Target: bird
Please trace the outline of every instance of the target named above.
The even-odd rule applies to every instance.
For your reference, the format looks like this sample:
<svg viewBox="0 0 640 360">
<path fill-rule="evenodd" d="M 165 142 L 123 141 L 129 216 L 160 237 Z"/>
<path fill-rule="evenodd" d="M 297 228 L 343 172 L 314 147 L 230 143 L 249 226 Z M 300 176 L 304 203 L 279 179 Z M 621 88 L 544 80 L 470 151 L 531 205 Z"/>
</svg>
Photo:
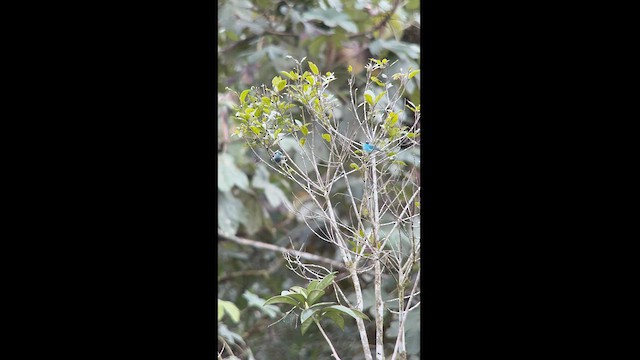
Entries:
<svg viewBox="0 0 640 360">
<path fill-rule="evenodd" d="M 368 142 L 364 142 L 362 146 L 363 150 L 367 153 L 371 153 L 373 150 L 377 150 L 380 151 L 380 149 L 374 145 Z"/>
<path fill-rule="evenodd" d="M 279 151 L 281 150 L 276 150 L 271 160 L 279 164 L 282 162 L 286 161 L 286 157 Z"/>
</svg>

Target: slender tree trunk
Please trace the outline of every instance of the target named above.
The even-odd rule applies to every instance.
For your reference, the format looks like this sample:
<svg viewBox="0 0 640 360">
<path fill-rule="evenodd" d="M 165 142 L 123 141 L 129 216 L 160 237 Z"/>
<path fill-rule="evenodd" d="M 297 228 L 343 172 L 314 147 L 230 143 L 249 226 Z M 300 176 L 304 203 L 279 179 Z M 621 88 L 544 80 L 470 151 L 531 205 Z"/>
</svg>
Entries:
<svg viewBox="0 0 640 360">
<path fill-rule="evenodd" d="M 377 172 L 376 158 L 374 154 L 372 157 L 372 168 L 371 166 L 372 176 L 373 220 L 373 236 L 374 248 L 378 249 L 374 265 L 374 284 L 375 306 L 376 340 L 376 360 L 384 360 L 384 323 L 383 319 L 384 311 L 382 295 L 382 268 L 381 261 L 382 249 L 378 248 L 380 243 L 379 230 L 380 219 L 379 218 Z"/>
</svg>

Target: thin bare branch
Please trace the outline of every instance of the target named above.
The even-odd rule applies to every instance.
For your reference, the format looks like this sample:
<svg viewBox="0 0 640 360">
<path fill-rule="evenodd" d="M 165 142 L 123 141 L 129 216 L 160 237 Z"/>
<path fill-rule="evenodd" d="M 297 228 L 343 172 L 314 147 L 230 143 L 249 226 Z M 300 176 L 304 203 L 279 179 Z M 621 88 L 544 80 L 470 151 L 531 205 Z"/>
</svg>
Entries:
<svg viewBox="0 0 640 360">
<path fill-rule="evenodd" d="M 305 252 L 290 249 L 266 243 L 243 238 L 223 233 L 219 228 L 218 231 L 218 236 L 236 243 L 266 250 L 285 253 L 312 261 L 317 261 L 329 264 L 337 268 L 345 269 L 345 265 L 337 261 L 313 254 Z"/>
</svg>

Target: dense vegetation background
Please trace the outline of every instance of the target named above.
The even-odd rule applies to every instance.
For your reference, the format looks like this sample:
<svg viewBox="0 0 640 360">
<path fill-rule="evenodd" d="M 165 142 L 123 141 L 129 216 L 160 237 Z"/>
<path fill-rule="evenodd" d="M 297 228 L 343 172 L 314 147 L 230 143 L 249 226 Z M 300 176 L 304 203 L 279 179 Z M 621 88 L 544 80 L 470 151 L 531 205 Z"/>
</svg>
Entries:
<svg viewBox="0 0 640 360">
<path fill-rule="evenodd" d="M 252 86 L 271 83 L 271 79 L 282 71 L 290 71 L 295 64 L 286 56 L 313 61 L 323 71 L 335 72 L 336 80 L 331 85 L 331 92 L 344 103 L 348 102 L 347 67 L 351 65 L 356 76 L 364 76 L 364 67 L 371 57 L 396 61 L 394 69 L 418 69 L 420 60 L 419 33 L 419 0 L 395 1 L 328 0 L 286 1 L 262 0 L 226 0 L 218 2 L 218 217 L 219 230 L 218 249 L 218 298 L 222 300 L 223 316 L 218 323 L 218 351 L 226 341 L 237 358 L 245 359 L 328 359 L 331 353 L 316 328 L 302 336 L 293 315 L 272 326 L 283 315 L 279 307 L 271 305 L 263 307 L 264 300 L 294 285 L 305 286 L 304 281 L 288 269 L 281 253 L 238 241 L 243 239 L 285 247 L 303 247 L 305 251 L 338 260 L 335 247 L 317 239 L 308 226 L 288 210 L 286 206 L 300 206 L 306 194 L 260 162 L 242 140 L 231 136 L 236 125 L 232 109 L 239 99 L 229 88 L 239 92 Z M 363 359 L 354 322 L 346 321 L 344 331 L 329 323 L 326 329 L 343 359 Z M 407 350 L 411 359 L 418 359 L 420 354 L 419 331 L 420 308 L 410 315 L 407 325 Z M 419 105 L 420 77 L 419 73 L 407 86 L 406 98 Z M 369 307 L 373 304 L 373 287 L 365 291 L 365 313 L 372 317 Z M 389 319 L 387 337 L 394 340 L 398 325 Z M 347 120 L 352 115 L 344 111 L 336 114 Z M 233 354 L 226 350 L 221 357 L 228 358 Z M 414 168 L 420 165 L 414 161 L 407 160 Z M 372 281 L 364 274 L 363 282 Z M 376 331 L 371 321 L 371 332 Z"/>
</svg>

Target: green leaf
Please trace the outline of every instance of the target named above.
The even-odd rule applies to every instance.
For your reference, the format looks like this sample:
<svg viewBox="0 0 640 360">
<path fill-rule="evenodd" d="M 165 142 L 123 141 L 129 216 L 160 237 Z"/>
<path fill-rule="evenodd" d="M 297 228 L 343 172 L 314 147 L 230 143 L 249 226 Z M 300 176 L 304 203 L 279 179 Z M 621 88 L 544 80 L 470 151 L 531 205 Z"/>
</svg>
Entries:
<svg viewBox="0 0 640 360">
<path fill-rule="evenodd" d="M 384 87 L 384 83 L 379 80 L 376 76 L 371 76 L 371 80 L 377 84 L 379 86 Z"/>
<path fill-rule="evenodd" d="M 330 285 L 335 278 L 337 273 L 338 272 L 333 272 L 324 277 L 319 284 L 316 289 L 321 290 L 325 289 L 326 287 Z"/>
<path fill-rule="evenodd" d="M 220 154 L 218 157 L 218 189 L 223 192 L 229 192 L 234 185 L 244 190 L 249 191 L 249 181 L 246 174 L 236 166 L 233 158 L 228 154 Z"/>
<path fill-rule="evenodd" d="M 392 39 L 390 40 L 378 39 L 373 41 L 369 45 L 369 49 L 372 54 L 377 55 L 381 53 L 383 49 L 385 49 L 393 52 L 400 57 L 403 57 L 413 59 L 418 59 L 420 55 L 420 48 L 418 44 L 408 43 Z"/>
<path fill-rule="evenodd" d="M 307 75 L 305 78 L 305 79 L 310 85 L 314 85 L 315 83 L 315 78 L 311 75 Z"/>
<path fill-rule="evenodd" d="M 301 138 L 299 142 L 300 142 L 300 146 L 304 146 L 304 145 L 306 142 L 306 138 Z"/>
<path fill-rule="evenodd" d="M 353 69 L 353 68 L 350 64 L 347 69 L 349 73 L 352 73 Z"/>
<path fill-rule="evenodd" d="M 274 305 L 263 305 L 265 300 L 247 290 L 244 291 L 243 296 L 247 301 L 247 308 L 252 306 L 257 308 L 271 318 L 275 318 L 280 312 L 279 308 Z"/>
<path fill-rule="evenodd" d="M 309 309 L 322 307 L 326 307 L 328 305 L 333 305 L 337 303 L 333 302 L 319 302 L 321 303 L 316 303 L 313 305 L 309 306 Z"/>
<path fill-rule="evenodd" d="M 375 104 L 377 104 L 382 97 L 386 94 L 386 91 L 384 91 L 382 92 L 376 96 L 375 100 L 374 101 Z"/>
<path fill-rule="evenodd" d="M 223 304 L 222 304 L 220 299 L 219 298 L 217 303 L 218 307 L 218 321 L 219 321 L 223 318 L 224 314 L 224 308 Z"/>
<path fill-rule="evenodd" d="M 251 129 L 255 135 L 259 135 L 261 131 L 260 128 L 259 128 L 255 126 L 250 126 Z"/>
<path fill-rule="evenodd" d="M 272 88 L 277 89 L 278 85 L 279 84 L 281 80 L 283 80 L 280 76 L 276 76 L 272 78 Z"/>
<path fill-rule="evenodd" d="M 285 87 L 287 83 L 284 79 L 280 81 L 277 85 L 277 89 L 278 91 L 282 91 Z"/>
<path fill-rule="evenodd" d="M 292 291 L 296 293 L 301 294 L 305 297 L 306 300 L 307 296 L 307 291 L 306 289 L 299 286 L 293 286 L 291 289 Z"/>
<path fill-rule="evenodd" d="M 414 139 L 416 134 L 415 133 L 409 132 L 408 134 L 407 132 L 407 137 L 411 139 Z"/>
<path fill-rule="evenodd" d="M 289 296 L 278 295 L 272 297 L 267 300 L 266 301 L 263 305 L 264 306 L 272 304 L 284 303 L 292 305 L 297 306 L 300 302 L 295 299 Z"/>
<path fill-rule="evenodd" d="M 306 309 L 302 311 L 300 318 L 300 322 L 303 323 L 313 316 L 315 312 L 316 312 L 322 309 L 315 308 L 317 309 Z"/>
<path fill-rule="evenodd" d="M 333 305 L 326 308 L 325 309 L 326 312 L 336 311 L 342 313 L 346 314 L 354 318 L 355 319 L 359 317 L 363 319 L 369 320 L 368 316 L 356 309 L 351 309 L 341 305 Z"/>
<path fill-rule="evenodd" d="M 309 67 L 311 71 L 312 71 L 314 75 L 319 75 L 319 71 L 318 68 L 313 62 L 309 61 L 308 60 Z"/>
<path fill-rule="evenodd" d="M 281 204 L 288 204 L 289 202 L 286 196 L 282 190 L 276 186 L 270 183 L 264 183 L 264 193 L 270 205 L 275 208 Z"/>
<path fill-rule="evenodd" d="M 262 227 L 264 223 L 263 220 L 264 215 L 263 214 L 264 208 L 263 210 L 262 204 L 253 197 L 246 199 L 243 193 L 241 200 L 245 204 L 246 213 L 242 214 L 239 220 L 244 226 L 246 232 L 250 235 L 256 234 Z"/>
<path fill-rule="evenodd" d="M 391 113 L 390 111 L 388 118 L 387 117 L 387 122 L 389 126 L 393 126 L 397 123 L 398 119 L 398 114 L 392 111 Z"/>
<path fill-rule="evenodd" d="M 310 291 L 307 297 L 307 304 L 310 306 L 314 304 L 317 300 L 325 294 L 326 293 L 322 290 L 315 289 L 311 291 Z"/>
<path fill-rule="evenodd" d="M 314 280 L 310 282 L 310 283 L 307 287 L 307 289 L 309 293 L 314 290 L 318 288 L 317 287 L 320 282 L 320 280 Z"/>
<path fill-rule="evenodd" d="M 374 95 L 372 91 L 371 90 L 367 90 L 364 94 L 365 99 L 370 105 L 374 105 L 374 103 L 373 99 L 374 99 L 373 95 Z"/>
<path fill-rule="evenodd" d="M 357 164 L 353 163 L 352 164 L 351 162 L 350 167 L 355 170 L 359 170 L 359 168 Z"/>
<path fill-rule="evenodd" d="M 420 70 L 416 70 L 412 71 L 408 76 L 408 79 L 410 79 L 414 77 L 414 76 L 420 72 Z"/>
<path fill-rule="evenodd" d="M 222 304 L 222 306 L 224 309 L 225 313 L 229 314 L 233 322 L 238 323 L 239 321 L 240 316 L 240 312 L 236 305 L 230 301 L 226 301 L 218 299 L 218 305 Z"/>
<path fill-rule="evenodd" d="M 248 89 L 245 90 L 241 93 L 239 99 L 240 97 L 240 101 L 242 105 L 243 103 L 244 105 L 245 99 L 250 90 Z"/>
<path fill-rule="evenodd" d="M 328 142 L 331 142 L 331 138 L 330 134 L 326 133 L 325 132 L 322 136 L 323 139 Z"/>
<path fill-rule="evenodd" d="M 416 207 L 420 208 L 420 202 L 417 202 L 416 200 L 415 205 Z"/>
<path fill-rule="evenodd" d="M 237 231 L 243 215 L 246 211 L 244 204 L 229 192 L 222 192 L 218 198 L 218 227 L 224 232 L 230 234 L 235 234 Z M 218 186 L 222 187 L 220 177 Z M 230 183 L 229 189 L 233 186 L 233 182 Z M 226 181 L 231 181 L 227 179 Z"/>
<path fill-rule="evenodd" d="M 284 292 L 280 294 L 286 296 L 287 296 L 297 301 L 298 301 L 299 304 L 303 304 L 306 300 L 306 296 L 302 294 L 298 293 L 294 293 L 290 292 L 286 291 L 288 292 Z"/>
<path fill-rule="evenodd" d="M 307 136 L 309 132 L 306 125 L 304 125 L 300 127 L 300 129 L 304 136 Z"/>
<path fill-rule="evenodd" d="M 301 328 L 301 332 L 303 336 L 307 331 L 309 328 L 312 323 L 313 325 L 313 317 L 309 317 L 306 321 L 302 323 Z"/>
<path fill-rule="evenodd" d="M 280 73 L 288 77 L 289 79 L 294 80 L 295 80 L 293 76 L 290 72 L 282 71 Z"/>
<path fill-rule="evenodd" d="M 335 312 L 329 312 L 325 314 L 324 315 L 329 318 L 338 325 L 339 328 L 344 331 L 344 326 L 345 324 L 344 319 L 339 313 Z"/>
<path fill-rule="evenodd" d="M 309 52 L 310 57 L 319 57 L 327 43 L 329 38 L 330 37 L 322 35 L 316 37 L 308 43 L 307 47 Z"/>
</svg>

